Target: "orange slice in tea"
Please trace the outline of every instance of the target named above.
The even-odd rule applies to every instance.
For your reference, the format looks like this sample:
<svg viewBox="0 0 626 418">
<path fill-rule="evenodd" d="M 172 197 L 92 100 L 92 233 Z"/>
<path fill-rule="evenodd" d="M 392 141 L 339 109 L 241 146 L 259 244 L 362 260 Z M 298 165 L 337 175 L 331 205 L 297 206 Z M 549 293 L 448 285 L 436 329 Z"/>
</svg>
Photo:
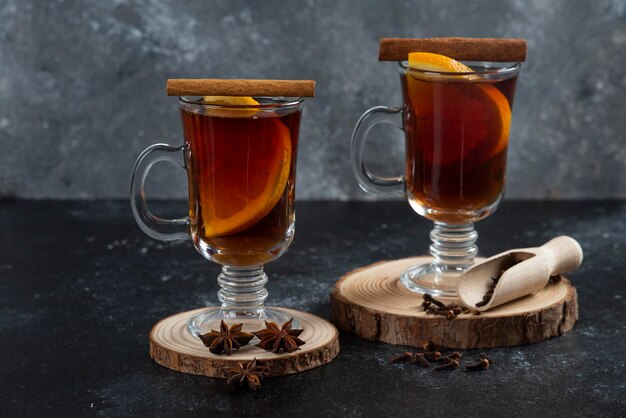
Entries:
<svg viewBox="0 0 626 418">
<path fill-rule="evenodd" d="M 220 105 L 250 106 L 259 105 L 259 103 L 251 97 L 233 96 L 204 96 L 202 100 L 206 103 Z"/>
<path fill-rule="evenodd" d="M 203 102 L 212 105 L 233 106 L 229 108 L 223 108 L 207 109 L 207 114 L 212 116 L 231 117 L 248 117 L 256 114 L 258 110 L 250 106 L 258 106 L 260 103 L 251 97 L 237 96 L 203 96 Z"/>
<path fill-rule="evenodd" d="M 202 211 L 203 225 L 207 238 L 233 234 L 249 228 L 267 216 L 281 199 L 289 178 L 292 154 L 291 138 L 289 130 L 277 116 L 253 118 L 220 118 L 220 129 L 215 129 L 210 154 L 217 156 L 213 162 L 209 171 L 199 177 L 199 193 Z"/>
<path fill-rule="evenodd" d="M 453 59 L 443 55 L 433 53 L 417 52 L 409 53 L 408 60 L 409 67 L 419 69 L 424 71 L 445 72 L 460 73 L 458 72 L 469 73 L 474 72 L 471 68 Z"/>
<path fill-rule="evenodd" d="M 409 99 L 418 119 L 422 118 L 423 129 L 434 134 L 436 129 L 440 136 L 451 142 L 447 144 L 446 151 L 436 154 L 437 163 L 450 163 L 467 158 L 474 153 L 473 162 L 480 163 L 507 148 L 511 119 L 511 110 L 508 100 L 494 85 L 484 82 L 476 83 L 471 73 L 466 76 L 467 84 L 456 82 L 452 83 L 438 82 L 426 73 L 414 73 L 408 72 L 407 77 Z M 474 72 L 471 68 L 447 56 L 431 53 L 415 52 L 409 54 L 408 61 L 409 67 L 424 71 L 456 73 L 470 73 Z M 435 155 L 434 144 L 432 144 L 433 150 L 426 149 L 428 155 Z M 436 84 L 440 84 L 441 89 L 437 95 Z"/>
</svg>

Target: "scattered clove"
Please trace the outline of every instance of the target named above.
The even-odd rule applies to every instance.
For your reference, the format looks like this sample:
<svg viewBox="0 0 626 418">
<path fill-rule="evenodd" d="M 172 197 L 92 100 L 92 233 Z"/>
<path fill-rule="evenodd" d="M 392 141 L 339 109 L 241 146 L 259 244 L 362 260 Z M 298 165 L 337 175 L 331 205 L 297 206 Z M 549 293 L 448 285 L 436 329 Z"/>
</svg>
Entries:
<svg viewBox="0 0 626 418">
<path fill-rule="evenodd" d="M 465 365 L 465 369 L 468 371 L 473 371 L 484 370 L 488 368 L 489 367 L 489 363 L 486 359 L 481 359 L 478 363 Z"/>
<path fill-rule="evenodd" d="M 436 361 L 442 361 L 447 362 L 450 360 L 457 360 L 457 361 L 461 359 L 462 355 L 460 352 L 454 352 L 446 356 L 443 356 Z"/>
<path fill-rule="evenodd" d="M 490 365 L 494 365 L 496 363 L 493 360 L 488 357 L 487 357 L 486 353 L 480 353 L 480 358 L 489 361 Z"/>
<path fill-rule="evenodd" d="M 413 360 L 413 354 L 409 352 L 404 352 L 404 353 L 394 356 L 390 358 L 390 363 L 393 364 L 401 362 L 407 362 Z"/>
<path fill-rule="evenodd" d="M 413 362 L 418 365 L 425 368 L 429 368 L 430 367 L 430 363 L 425 357 L 423 353 L 416 353 L 413 358 Z"/>
<path fill-rule="evenodd" d="M 488 369 L 493 362 L 489 359 L 485 353 L 481 353 L 478 362 L 473 364 L 466 365 L 465 370 L 470 371 L 484 370 Z"/>
<path fill-rule="evenodd" d="M 430 367 L 430 361 L 425 357 L 425 353 L 417 353 L 405 352 L 398 355 L 394 356 L 390 358 L 390 363 L 393 364 L 403 362 L 409 362 L 414 363 L 422 367 L 426 368 Z"/>
<path fill-rule="evenodd" d="M 416 353 L 414 354 L 410 352 L 405 352 L 398 355 L 394 356 L 390 358 L 390 363 L 393 364 L 403 362 L 410 362 L 418 365 L 422 367 L 426 368 L 430 367 L 430 361 L 425 357 L 425 353 Z"/>
<path fill-rule="evenodd" d="M 459 368 L 460 364 L 461 363 L 457 360 L 451 359 L 444 364 L 437 366 L 433 369 L 435 371 L 450 370 Z"/>
<path fill-rule="evenodd" d="M 425 351 L 416 353 L 404 352 L 390 358 L 390 363 L 409 362 L 425 368 L 429 368 L 431 363 L 440 363 L 432 369 L 436 371 L 456 369 L 460 367 L 463 354 L 457 351 L 444 355 L 439 351 Z M 495 363 L 484 353 L 480 353 L 480 357 L 476 363 L 467 364 L 464 368 L 468 371 L 485 370 Z M 433 348 L 435 344 L 428 343 L 423 346 L 425 348 Z"/>
<path fill-rule="evenodd" d="M 430 361 L 436 361 L 442 357 L 442 356 L 441 352 L 437 351 L 433 351 L 429 352 L 424 352 L 423 354 L 426 359 Z"/>
</svg>

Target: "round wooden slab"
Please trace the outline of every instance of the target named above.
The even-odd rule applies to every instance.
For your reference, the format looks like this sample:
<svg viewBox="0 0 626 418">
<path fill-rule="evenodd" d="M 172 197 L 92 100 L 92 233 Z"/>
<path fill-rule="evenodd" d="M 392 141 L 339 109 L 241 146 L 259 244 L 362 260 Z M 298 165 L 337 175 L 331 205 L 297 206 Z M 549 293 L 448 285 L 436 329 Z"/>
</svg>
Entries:
<svg viewBox="0 0 626 418">
<path fill-rule="evenodd" d="M 404 287 L 399 280 L 399 275 L 408 268 L 419 263 L 430 262 L 430 257 L 415 257 L 400 260 L 380 262 L 349 272 L 337 282 L 331 294 L 331 318 L 338 328 L 367 339 L 399 345 L 422 347 L 428 343 L 449 348 L 466 349 L 511 346 L 542 341 L 565 333 L 573 328 L 578 317 L 577 290 L 566 279 L 550 284 L 536 294 L 516 300 L 478 315 L 463 314 L 451 321 L 444 317 L 426 314 L 421 307 L 422 297 Z"/>
<path fill-rule="evenodd" d="M 157 323 L 150 332 L 150 355 L 153 360 L 162 366 L 185 373 L 223 378 L 221 368 L 234 366 L 239 362 L 251 360 L 256 357 L 259 365 L 268 366 L 270 370 L 268 376 L 280 376 L 308 370 L 328 363 L 336 357 L 339 352 L 338 330 L 329 322 L 312 314 L 284 308 L 277 308 L 298 319 L 304 332 L 298 337 L 306 342 L 296 352 L 275 354 L 252 345 L 246 345 L 229 356 L 212 354 L 199 338 L 192 335 L 186 330 L 186 323 L 189 317 L 207 308 L 202 308 L 177 314 L 164 319 Z M 250 343 L 259 342 L 256 338 Z"/>
</svg>

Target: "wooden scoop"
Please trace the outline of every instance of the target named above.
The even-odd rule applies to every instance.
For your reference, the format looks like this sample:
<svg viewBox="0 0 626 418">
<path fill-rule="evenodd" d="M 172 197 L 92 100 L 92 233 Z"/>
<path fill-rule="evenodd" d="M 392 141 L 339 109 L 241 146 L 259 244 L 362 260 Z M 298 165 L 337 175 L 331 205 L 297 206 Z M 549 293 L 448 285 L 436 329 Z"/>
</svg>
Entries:
<svg viewBox="0 0 626 418">
<path fill-rule="evenodd" d="M 575 270 L 581 265 L 583 258 L 583 252 L 579 243 L 571 237 L 565 236 L 558 236 L 540 247 L 510 250 L 491 257 L 481 263 L 470 268 L 460 276 L 457 291 L 463 304 L 473 309 L 484 311 L 521 297 L 535 293 L 545 287 L 551 275 L 561 274 Z M 504 270 L 493 292 L 492 298 L 484 305 L 477 308 L 476 304 L 482 301 L 486 293 L 492 288 L 493 278 L 500 276 Z"/>
</svg>

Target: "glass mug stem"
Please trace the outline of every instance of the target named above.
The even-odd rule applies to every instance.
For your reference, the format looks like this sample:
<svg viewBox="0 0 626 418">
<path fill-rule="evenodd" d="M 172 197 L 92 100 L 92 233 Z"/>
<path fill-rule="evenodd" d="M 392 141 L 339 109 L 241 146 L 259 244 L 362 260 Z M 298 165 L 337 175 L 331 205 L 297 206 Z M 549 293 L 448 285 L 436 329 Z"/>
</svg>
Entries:
<svg viewBox="0 0 626 418">
<path fill-rule="evenodd" d="M 223 266 L 222 272 L 218 277 L 218 283 L 221 288 L 218 292 L 218 298 L 224 311 L 247 312 L 251 315 L 258 316 L 262 315 L 264 307 L 264 303 L 268 296 L 268 292 L 265 288 L 268 278 L 264 272 L 262 266 L 247 268 L 242 268 Z M 230 316 L 225 312 L 226 316 Z"/>
<path fill-rule="evenodd" d="M 462 271 L 472 265 L 474 258 L 477 254 L 477 247 L 475 243 L 478 237 L 477 233 L 474 229 L 474 224 L 470 223 L 458 225 L 452 225 L 441 222 L 435 222 L 435 226 L 430 235 L 432 242 L 429 249 L 433 260 L 432 262 L 438 270 Z"/>
</svg>

